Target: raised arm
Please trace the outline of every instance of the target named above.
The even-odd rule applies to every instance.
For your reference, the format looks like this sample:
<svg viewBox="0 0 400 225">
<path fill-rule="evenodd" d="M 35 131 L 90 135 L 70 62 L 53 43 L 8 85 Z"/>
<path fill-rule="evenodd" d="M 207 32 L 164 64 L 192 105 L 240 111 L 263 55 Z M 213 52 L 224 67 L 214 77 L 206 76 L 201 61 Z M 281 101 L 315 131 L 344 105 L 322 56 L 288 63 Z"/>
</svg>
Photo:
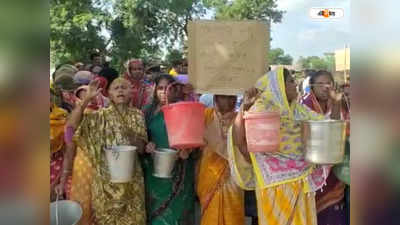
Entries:
<svg viewBox="0 0 400 225">
<path fill-rule="evenodd" d="M 78 102 L 75 107 L 71 113 L 69 118 L 67 122 L 67 126 L 71 127 L 76 130 L 79 125 L 83 115 L 84 111 L 88 105 L 92 100 L 94 98 L 99 95 L 102 90 L 99 86 L 99 82 L 98 80 L 94 80 L 90 82 L 89 87 L 87 93 L 85 97 L 82 101 Z"/>
<path fill-rule="evenodd" d="M 72 137 L 75 131 L 79 125 L 82 119 L 83 115 L 85 109 L 92 99 L 100 93 L 101 89 L 98 89 L 99 83 L 96 79 L 89 84 L 89 89 L 86 95 L 85 99 L 84 99 L 76 105 L 67 121 L 65 131 L 65 139 L 64 137 L 65 142 L 66 150 L 64 154 L 63 169 L 59 184 L 56 188 L 56 192 L 61 196 L 64 192 L 64 187 L 69 175 L 72 173 L 73 162 L 76 154 L 76 144 L 72 141 Z"/>
</svg>

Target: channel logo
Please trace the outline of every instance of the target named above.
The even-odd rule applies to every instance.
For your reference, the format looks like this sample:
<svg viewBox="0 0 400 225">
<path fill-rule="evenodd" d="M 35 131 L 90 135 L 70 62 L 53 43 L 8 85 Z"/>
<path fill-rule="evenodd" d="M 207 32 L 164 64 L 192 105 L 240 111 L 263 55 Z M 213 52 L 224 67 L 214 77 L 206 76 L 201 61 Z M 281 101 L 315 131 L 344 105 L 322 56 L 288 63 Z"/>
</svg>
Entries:
<svg viewBox="0 0 400 225">
<path fill-rule="evenodd" d="M 310 12 L 310 17 L 313 19 L 319 19 L 323 20 L 336 19 L 342 18 L 344 15 L 344 10 L 341 8 L 331 8 L 313 7 L 315 8 L 311 8 L 309 14 Z"/>
</svg>

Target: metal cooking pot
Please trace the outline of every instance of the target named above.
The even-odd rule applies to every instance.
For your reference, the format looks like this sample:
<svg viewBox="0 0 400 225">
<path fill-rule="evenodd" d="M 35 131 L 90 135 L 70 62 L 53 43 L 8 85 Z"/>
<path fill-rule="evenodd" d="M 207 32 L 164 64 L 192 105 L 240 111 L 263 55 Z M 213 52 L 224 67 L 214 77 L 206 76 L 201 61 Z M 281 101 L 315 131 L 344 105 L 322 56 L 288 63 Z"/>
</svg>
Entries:
<svg viewBox="0 0 400 225">
<path fill-rule="evenodd" d="M 309 162 L 316 164 L 337 164 L 342 162 L 344 158 L 345 148 L 345 139 L 346 135 L 345 130 L 345 121 L 335 120 L 312 121 L 308 120 L 309 121 L 301 121 L 301 134 L 303 147 L 305 151 L 305 159 Z"/>
</svg>

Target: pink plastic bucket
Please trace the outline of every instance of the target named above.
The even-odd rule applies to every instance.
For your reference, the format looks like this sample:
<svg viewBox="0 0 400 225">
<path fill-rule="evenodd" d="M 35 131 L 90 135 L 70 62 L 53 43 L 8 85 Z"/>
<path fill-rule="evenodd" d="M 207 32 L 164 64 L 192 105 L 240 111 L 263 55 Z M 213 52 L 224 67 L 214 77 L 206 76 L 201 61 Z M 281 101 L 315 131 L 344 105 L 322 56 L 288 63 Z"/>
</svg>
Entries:
<svg viewBox="0 0 400 225">
<path fill-rule="evenodd" d="M 261 112 L 259 113 L 247 112 L 244 117 L 245 121 L 245 126 L 247 143 L 248 151 L 253 152 L 275 152 L 279 150 L 280 144 L 280 114 L 277 112 Z"/>
<path fill-rule="evenodd" d="M 169 143 L 171 148 L 181 149 L 194 148 L 204 146 L 204 142 L 203 138 L 205 130 L 205 117 L 204 112 L 205 108 L 203 104 L 196 102 L 182 102 L 164 106 L 160 109 L 164 112 L 164 117 L 167 130 Z"/>
</svg>

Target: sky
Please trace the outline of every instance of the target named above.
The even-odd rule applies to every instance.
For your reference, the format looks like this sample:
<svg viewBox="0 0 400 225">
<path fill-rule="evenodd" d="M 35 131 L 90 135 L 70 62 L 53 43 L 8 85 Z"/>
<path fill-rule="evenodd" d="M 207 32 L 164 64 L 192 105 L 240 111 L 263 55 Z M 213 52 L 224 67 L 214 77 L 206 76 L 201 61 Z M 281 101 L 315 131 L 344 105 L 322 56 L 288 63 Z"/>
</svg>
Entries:
<svg viewBox="0 0 400 225">
<path fill-rule="evenodd" d="M 271 48 L 282 48 L 286 54 L 292 55 L 295 63 L 300 56 L 323 56 L 324 53 L 333 52 L 338 49 L 343 49 L 345 44 L 350 45 L 350 0 L 277 0 L 278 9 L 286 11 L 283 16 L 281 23 L 271 24 Z M 335 21 L 320 21 L 309 18 L 309 10 L 313 7 L 343 8 L 345 16 Z M 214 15 L 215 11 L 208 10 L 206 14 L 202 19 L 211 19 Z M 102 35 L 109 37 L 109 33 L 103 29 Z M 163 50 L 166 55 L 166 49 Z"/>
<path fill-rule="evenodd" d="M 287 11 L 284 15 L 281 23 L 271 25 L 271 48 L 282 48 L 284 52 L 292 56 L 296 61 L 301 56 L 323 56 L 324 53 L 333 52 L 338 49 L 343 49 L 345 45 L 350 43 L 350 0 L 278 0 L 278 9 Z M 319 7 L 342 8 L 345 16 L 335 21 L 323 21 L 315 20 L 309 17 L 309 10 L 313 7 Z"/>
</svg>

